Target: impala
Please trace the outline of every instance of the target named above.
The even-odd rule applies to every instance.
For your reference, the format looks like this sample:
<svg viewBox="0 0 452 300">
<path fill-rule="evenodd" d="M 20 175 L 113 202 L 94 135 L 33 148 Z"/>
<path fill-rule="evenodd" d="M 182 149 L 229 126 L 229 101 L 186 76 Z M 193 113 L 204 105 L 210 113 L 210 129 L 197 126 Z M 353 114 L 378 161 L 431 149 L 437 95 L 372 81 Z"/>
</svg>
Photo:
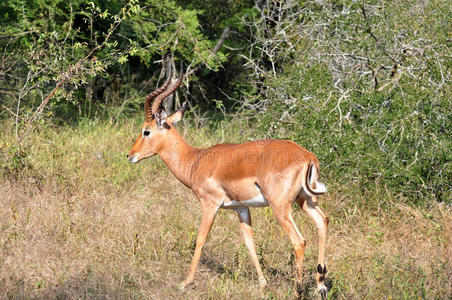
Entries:
<svg viewBox="0 0 452 300">
<path fill-rule="evenodd" d="M 288 236 L 294 248 L 297 289 L 298 296 L 302 293 L 302 264 L 306 242 L 297 228 L 292 216 L 292 207 L 295 201 L 317 225 L 319 239 L 319 250 L 316 280 L 318 291 L 324 298 L 328 292 L 323 280 L 327 271 L 325 263 L 325 245 L 328 223 L 328 219 L 319 206 L 316 197 L 326 192 L 326 186 L 318 181 L 319 163 L 315 155 L 291 141 L 277 140 L 272 139 L 248 142 L 241 144 L 219 144 L 206 149 L 193 148 L 185 142 L 174 126 L 183 116 L 186 106 L 168 116 L 160 106 L 161 102 L 178 88 L 182 81 L 183 73 L 176 82 L 169 87 L 171 75 L 162 86 L 147 96 L 145 102 L 145 120 L 140 134 L 127 155 L 129 161 L 135 163 L 154 155 L 158 154 L 177 179 L 192 190 L 201 203 L 202 215 L 194 253 L 188 274 L 181 284 L 182 289 L 193 281 L 202 250 L 218 210 L 219 209 L 231 209 L 237 212 L 245 243 L 257 272 L 261 288 L 265 288 L 267 283 L 259 263 L 255 248 L 249 208 L 270 206 L 279 224 Z M 151 104 L 153 97 L 155 101 Z"/>
</svg>

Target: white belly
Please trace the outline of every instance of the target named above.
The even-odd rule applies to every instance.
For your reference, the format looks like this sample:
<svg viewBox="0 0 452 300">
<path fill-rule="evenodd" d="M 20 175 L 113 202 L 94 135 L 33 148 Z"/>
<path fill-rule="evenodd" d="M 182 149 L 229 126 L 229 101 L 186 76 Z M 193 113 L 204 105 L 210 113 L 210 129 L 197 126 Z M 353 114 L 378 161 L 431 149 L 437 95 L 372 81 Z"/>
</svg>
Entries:
<svg viewBox="0 0 452 300">
<path fill-rule="evenodd" d="M 228 200 L 224 201 L 220 207 L 220 208 L 227 209 L 236 209 L 248 207 L 264 207 L 269 206 L 269 204 L 266 198 L 261 194 L 259 194 L 259 195 L 251 199 L 246 200 L 244 201 Z"/>
</svg>

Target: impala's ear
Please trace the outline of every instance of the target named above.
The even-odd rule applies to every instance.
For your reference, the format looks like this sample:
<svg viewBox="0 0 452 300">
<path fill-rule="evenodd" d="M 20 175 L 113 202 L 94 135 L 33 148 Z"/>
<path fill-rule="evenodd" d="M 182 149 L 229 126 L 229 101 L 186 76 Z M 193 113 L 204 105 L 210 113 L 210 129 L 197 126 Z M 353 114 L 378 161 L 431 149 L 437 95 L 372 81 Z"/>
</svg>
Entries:
<svg viewBox="0 0 452 300">
<path fill-rule="evenodd" d="M 157 124 L 159 128 L 164 128 L 168 129 L 169 127 L 170 126 L 166 123 L 167 115 L 166 111 L 164 109 L 160 108 L 154 115 Z"/>
<path fill-rule="evenodd" d="M 178 110 L 168 117 L 166 120 L 168 123 L 172 123 L 174 125 L 182 119 L 184 112 L 187 110 L 188 106 L 186 101 L 183 106 Z"/>
</svg>

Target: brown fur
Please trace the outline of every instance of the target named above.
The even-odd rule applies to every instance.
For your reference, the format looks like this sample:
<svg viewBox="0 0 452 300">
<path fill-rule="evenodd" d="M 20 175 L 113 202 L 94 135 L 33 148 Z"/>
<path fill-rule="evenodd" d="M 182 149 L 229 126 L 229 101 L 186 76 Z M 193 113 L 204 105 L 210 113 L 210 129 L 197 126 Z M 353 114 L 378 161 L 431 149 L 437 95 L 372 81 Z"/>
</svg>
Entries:
<svg viewBox="0 0 452 300">
<path fill-rule="evenodd" d="M 297 282 L 301 284 L 303 255 L 306 242 L 298 231 L 291 215 L 292 206 L 296 199 L 303 209 L 315 222 L 319 231 L 319 264 L 324 266 L 324 252 L 328 220 L 317 204 L 317 196 L 309 194 L 306 185 L 309 167 L 313 164 L 319 170 L 318 160 L 312 153 L 293 142 L 273 139 L 254 141 L 238 144 L 219 144 L 206 149 L 199 149 L 189 146 L 174 127 L 164 128 L 157 125 L 156 120 L 143 123 L 143 130 L 151 131 L 148 136 L 141 135 L 137 138 L 128 155 L 129 160 L 136 161 L 158 154 L 175 176 L 195 193 L 201 203 L 202 215 L 195 251 L 188 275 L 182 283 L 182 287 L 192 282 L 195 274 L 202 250 L 218 209 L 224 202 L 229 200 L 242 201 L 254 198 L 261 193 L 255 188 L 257 184 L 273 211 L 278 222 L 288 235 L 294 247 L 296 264 Z M 265 287 L 267 283 L 261 271 L 255 250 L 249 209 L 241 210 L 243 217 L 239 214 L 243 234 L 253 262 L 257 269 L 261 286 Z M 178 111 L 166 119 L 166 123 L 175 124 L 182 116 L 184 111 Z M 324 274 L 317 274 L 318 291 L 326 292 L 323 284 Z"/>
</svg>

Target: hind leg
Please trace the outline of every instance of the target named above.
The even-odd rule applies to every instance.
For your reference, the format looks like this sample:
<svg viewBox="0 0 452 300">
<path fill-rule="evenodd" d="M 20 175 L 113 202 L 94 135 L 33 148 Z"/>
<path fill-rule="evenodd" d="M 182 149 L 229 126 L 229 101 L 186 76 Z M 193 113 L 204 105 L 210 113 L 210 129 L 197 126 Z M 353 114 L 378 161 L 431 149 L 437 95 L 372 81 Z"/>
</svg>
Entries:
<svg viewBox="0 0 452 300">
<path fill-rule="evenodd" d="M 306 242 L 296 226 L 291 213 L 292 207 L 292 203 L 288 202 L 284 202 L 280 201 L 279 205 L 274 203 L 273 201 L 272 208 L 275 216 L 279 224 L 283 229 L 288 236 L 292 244 L 294 250 L 295 256 L 296 282 L 297 281 L 296 287 L 297 289 L 298 298 L 302 298 L 301 297 L 303 291 L 302 282 L 302 273 L 304 252 L 305 248 Z"/>
<path fill-rule="evenodd" d="M 325 276 L 327 271 L 325 261 L 325 247 L 327 235 L 328 226 L 329 220 L 318 205 L 317 200 L 315 195 L 306 199 L 301 198 L 297 199 L 298 202 L 302 208 L 315 223 L 317 227 L 319 238 L 319 250 L 317 272 L 316 280 L 317 284 L 317 291 L 321 294 L 323 298 L 327 296 L 327 289 L 324 283 Z"/>
<path fill-rule="evenodd" d="M 249 208 L 238 208 L 236 210 L 238 214 L 240 222 L 240 227 L 243 234 L 244 240 L 246 245 L 248 249 L 253 263 L 257 271 L 258 276 L 261 289 L 265 289 L 267 285 L 267 281 L 264 276 L 261 268 L 259 262 L 256 252 L 251 222 L 251 218 Z"/>
</svg>

